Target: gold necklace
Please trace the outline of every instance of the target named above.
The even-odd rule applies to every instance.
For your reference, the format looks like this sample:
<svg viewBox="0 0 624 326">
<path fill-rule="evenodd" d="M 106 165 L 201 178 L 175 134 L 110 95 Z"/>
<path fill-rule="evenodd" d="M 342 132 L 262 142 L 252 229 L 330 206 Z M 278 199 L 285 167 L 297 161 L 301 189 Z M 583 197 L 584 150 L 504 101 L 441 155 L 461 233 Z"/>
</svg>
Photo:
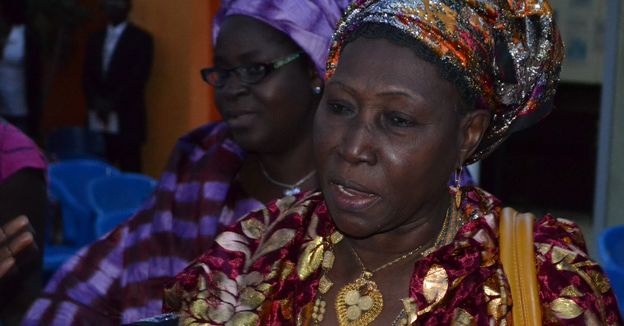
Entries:
<svg viewBox="0 0 624 326">
<path fill-rule="evenodd" d="M 323 297 L 332 287 L 333 283 L 326 275 L 332 268 L 335 260 L 335 256 L 333 252 L 333 247 L 343 240 L 344 236 L 337 231 L 336 231 L 329 236 L 328 250 L 324 253 L 321 266 L 322 268 L 322 274 L 319 282 L 317 296 L 314 303 L 312 315 L 312 321 L 314 325 L 318 325 L 323 321 L 326 308 L 326 302 Z"/>
<path fill-rule="evenodd" d="M 326 310 L 326 302 L 323 297 L 332 288 L 333 282 L 325 275 L 332 269 L 335 258 L 333 251 L 333 247 L 343 240 L 343 235 L 336 231 L 329 238 L 328 249 L 325 253 L 322 262 L 322 274 L 319 283 L 317 296 L 314 302 L 312 314 L 312 321 L 314 325 L 318 325 L 323 321 Z M 449 221 L 453 216 L 449 213 L 452 208 L 449 206 L 446 213 L 444 222 L 433 246 L 426 250 L 422 251 L 422 255 L 426 256 L 434 250 L 448 243 L 449 227 Z M 377 268 L 371 272 L 367 271 L 360 258 L 352 247 L 350 247 L 363 270 L 363 275 L 365 272 L 369 273 L 371 278 L 373 273 L 377 272 L 394 264 L 413 255 L 423 247 L 421 246 Z M 381 301 L 379 308 L 379 312 L 369 321 L 365 323 L 345 322 L 347 323 L 340 322 L 340 325 L 367 325 L 377 317 L 383 308 L 383 298 L 380 297 Z M 369 299 L 362 299 L 357 308 L 366 308 L 371 304 Z M 343 287 L 339 293 L 345 290 L 349 285 L 357 283 L 357 281 L 363 278 L 362 274 L 356 281 Z M 402 320 L 404 312 L 402 309 L 396 320 Z M 380 296 L 381 294 L 377 288 L 376 283 L 369 278 L 368 280 L 373 284 Z M 340 313 L 338 310 L 338 304 L 336 304 L 336 310 L 340 321 Z M 350 302 L 354 302 L 354 298 L 350 298 Z M 349 308 L 347 307 L 344 313 L 346 314 Z M 450 224 L 454 224 L 451 220 Z M 370 310 L 374 307 L 371 306 Z"/>
<path fill-rule="evenodd" d="M 338 293 L 335 306 L 339 324 L 342 326 L 362 326 L 367 325 L 376 319 L 383 309 L 383 297 L 376 283 L 372 278 L 374 274 L 416 254 L 422 252 L 422 245 L 397 258 L 378 267 L 370 271 L 365 267 L 361 259 L 353 247 L 349 246 L 362 270 L 361 274 L 355 281 L 344 286 Z"/>
<path fill-rule="evenodd" d="M 449 221 L 452 217 L 451 207 L 450 205 L 447 209 L 442 227 L 434 243 L 434 245 L 429 248 L 422 253 L 423 257 L 425 257 L 438 248 L 439 248 L 447 243 L 446 240 L 448 233 L 448 227 Z M 451 212 L 451 214 L 448 213 Z"/>
</svg>

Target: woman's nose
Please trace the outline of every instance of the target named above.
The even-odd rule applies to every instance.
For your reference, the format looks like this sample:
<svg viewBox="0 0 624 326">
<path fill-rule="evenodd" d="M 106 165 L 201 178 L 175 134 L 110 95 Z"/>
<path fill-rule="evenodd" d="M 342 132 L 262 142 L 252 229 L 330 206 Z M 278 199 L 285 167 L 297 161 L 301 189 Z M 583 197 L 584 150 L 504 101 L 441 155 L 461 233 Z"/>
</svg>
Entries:
<svg viewBox="0 0 624 326">
<path fill-rule="evenodd" d="M 234 72 L 230 72 L 226 78 L 225 83 L 223 87 L 219 89 L 220 94 L 228 98 L 233 98 L 245 94 L 248 90 L 247 86 L 243 83 L 238 75 Z"/>
<path fill-rule="evenodd" d="M 345 133 L 340 146 L 340 155 L 343 159 L 351 164 L 359 164 L 363 163 L 369 165 L 374 165 L 377 161 L 376 145 L 372 130 L 367 126 L 361 123 L 352 123 L 348 128 L 348 129 Z"/>
</svg>

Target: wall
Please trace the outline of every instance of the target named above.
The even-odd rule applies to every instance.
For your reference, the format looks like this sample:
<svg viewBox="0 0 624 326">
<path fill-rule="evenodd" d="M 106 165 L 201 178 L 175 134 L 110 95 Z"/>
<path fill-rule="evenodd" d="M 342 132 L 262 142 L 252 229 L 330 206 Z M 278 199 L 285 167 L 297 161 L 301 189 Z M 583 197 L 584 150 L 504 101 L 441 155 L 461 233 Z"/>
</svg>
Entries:
<svg viewBox="0 0 624 326">
<path fill-rule="evenodd" d="M 41 125 L 43 134 L 46 135 L 58 128 L 76 126 L 83 126 L 86 119 L 86 101 L 83 94 L 81 80 L 84 62 L 84 54 L 87 40 L 89 35 L 105 26 L 105 19 L 98 9 L 98 0 L 81 0 L 80 4 L 84 7 L 88 16 L 84 24 L 69 33 L 65 45 L 63 58 L 53 65 L 51 57 L 45 57 L 46 64 L 44 80 L 42 81 L 44 86 L 44 99 Z"/>
<path fill-rule="evenodd" d="M 618 224 L 624 224 L 624 123 L 624 5 L 620 4 L 619 24 L 618 29 L 619 41 L 618 45 L 617 62 L 615 69 L 615 95 L 613 111 L 611 143 L 609 165 L 609 172 L 607 192 L 607 211 L 606 226 L 610 226 Z"/>
<path fill-rule="evenodd" d="M 208 121 L 220 119 L 213 105 L 213 96 L 212 89 L 202 81 L 199 75 L 199 69 L 210 65 L 212 60 L 211 31 L 211 19 L 219 5 L 218 0 L 188 0 L 182 1 L 160 0 L 134 0 L 130 19 L 151 33 L 155 42 L 155 56 L 150 80 L 147 87 L 148 121 L 147 141 L 143 149 L 143 171 L 153 176 L 159 176 L 178 137 Z M 83 126 L 86 114 L 86 104 L 82 91 L 81 78 L 86 40 L 89 34 L 105 26 L 105 19 L 99 9 L 97 0 L 81 0 L 81 4 L 87 9 L 89 16 L 85 24 L 71 35 L 71 44 L 70 55 L 58 69 L 54 75 L 44 108 L 42 124 L 44 135 L 59 127 L 75 126 Z"/>
<path fill-rule="evenodd" d="M 147 141 L 143 150 L 143 168 L 145 173 L 155 176 L 160 174 L 177 139 L 190 130 L 208 121 L 218 118 L 213 106 L 212 89 L 199 78 L 199 69 L 211 64 L 211 19 L 218 5 L 218 1 L 190 0 L 181 2 L 166 0 L 134 0 L 131 20 L 150 32 L 154 39 L 155 53 L 151 76 L 147 88 L 148 120 L 148 130 Z"/>
</svg>

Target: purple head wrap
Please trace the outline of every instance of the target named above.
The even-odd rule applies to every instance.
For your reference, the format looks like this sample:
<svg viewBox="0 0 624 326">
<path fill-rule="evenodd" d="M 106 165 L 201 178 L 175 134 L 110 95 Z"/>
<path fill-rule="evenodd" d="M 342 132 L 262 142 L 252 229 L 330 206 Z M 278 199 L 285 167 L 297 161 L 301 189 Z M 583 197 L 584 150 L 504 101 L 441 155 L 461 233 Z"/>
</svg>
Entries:
<svg viewBox="0 0 624 326">
<path fill-rule="evenodd" d="M 314 63 L 320 77 L 325 75 L 325 66 L 332 33 L 335 29 L 337 21 L 341 18 L 343 11 L 349 3 L 349 0 L 223 0 L 214 20 L 213 33 L 213 42 L 215 42 L 221 26 L 226 17 L 233 15 L 242 15 L 251 17 L 261 21 L 286 34 L 300 47 L 305 51 Z"/>
</svg>

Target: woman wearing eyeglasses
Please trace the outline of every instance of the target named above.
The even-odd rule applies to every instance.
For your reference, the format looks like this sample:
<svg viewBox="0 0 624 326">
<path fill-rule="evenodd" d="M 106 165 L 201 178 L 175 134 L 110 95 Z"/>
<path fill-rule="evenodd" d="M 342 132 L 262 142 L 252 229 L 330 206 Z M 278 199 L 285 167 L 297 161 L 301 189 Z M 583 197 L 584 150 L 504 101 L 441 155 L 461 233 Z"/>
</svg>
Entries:
<svg viewBox="0 0 624 326">
<path fill-rule="evenodd" d="M 205 81 L 214 87 L 217 107 L 230 131 L 233 140 L 247 152 L 248 156 L 242 164 L 237 181 L 250 196 L 263 202 L 314 187 L 315 180 L 311 154 L 311 128 L 314 112 L 321 96 L 323 66 L 315 66 L 312 56 L 308 54 L 288 36 L 271 26 L 251 16 L 236 14 L 217 18 L 218 33 L 214 58 L 215 66 L 201 71 Z"/>
<path fill-rule="evenodd" d="M 214 88 L 217 107 L 224 121 L 203 126 L 180 139 L 161 178 L 155 194 L 135 216 L 71 260 L 57 272 L 27 316 L 24 324 L 113 324 L 126 323 L 161 313 L 163 284 L 185 267 L 190 260 L 209 248 L 219 227 L 230 224 L 246 213 L 261 208 L 271 199 L 316 188 L 311 151 L 311 129 L 314 113 L 322 91 L 322 78 L 331 34 L 346 5 L 346 0 L 297 1 L 251 0 L 222 0 L 214 25 L 215 56 L 214 67 L 202 69 L 201 77 Z"/>
</svg>

